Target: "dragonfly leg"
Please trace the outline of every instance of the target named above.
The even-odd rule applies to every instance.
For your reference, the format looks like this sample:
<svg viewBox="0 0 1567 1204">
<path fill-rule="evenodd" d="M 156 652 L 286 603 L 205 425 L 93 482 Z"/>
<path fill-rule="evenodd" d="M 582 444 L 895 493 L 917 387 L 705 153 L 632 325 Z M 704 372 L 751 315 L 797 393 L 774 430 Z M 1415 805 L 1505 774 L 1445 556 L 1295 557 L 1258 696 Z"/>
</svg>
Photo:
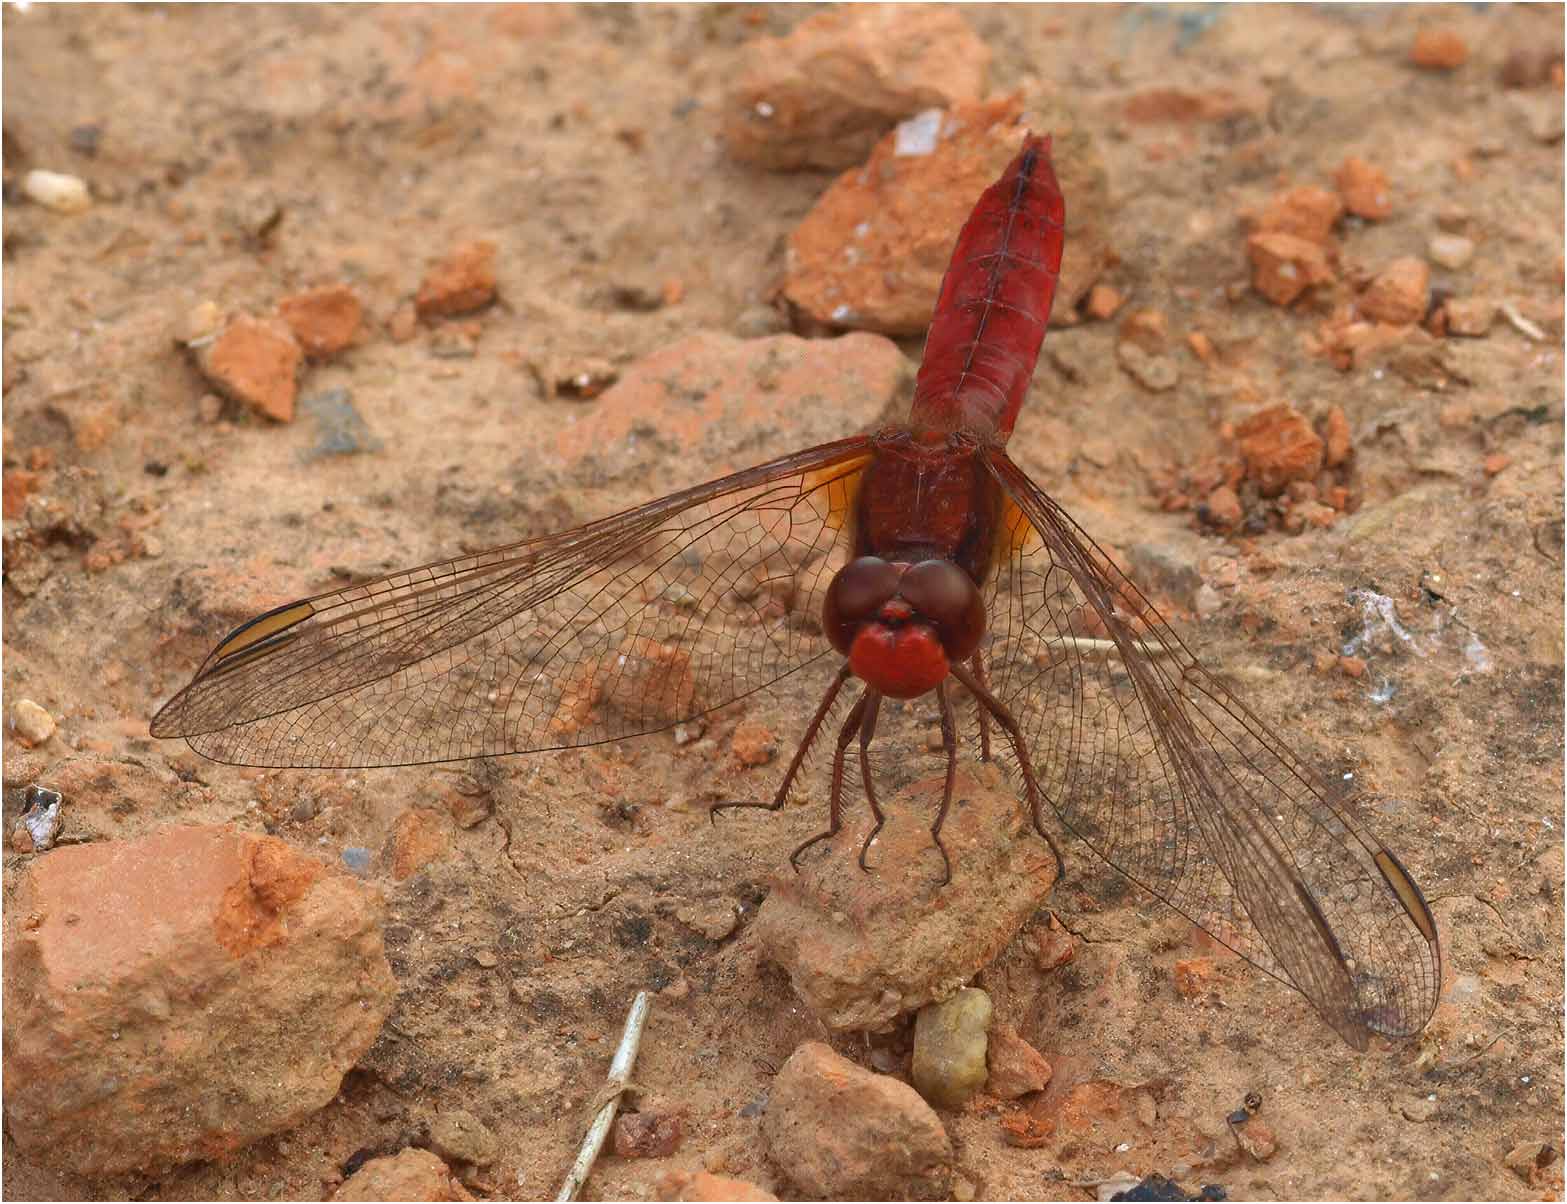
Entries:
<svg viewBox="0 0 1567 1204">
<path fill-rule="evenodd" d="M 976 698 L 976 707 L 980 732 L 981 752 L 981 760 L 988 763 L 991 758 L 989 715 L 987 707 Z M 984 688 L 988 690 L 988 680 L 982 651 L 976 650 L 971 661 L 974 678 Z"/>
<path fill-rule="evenodd" d="M 886 819 L 876 796 L 869 754 L 869 745 L 875 734 L 875 728 L 882 696 L 878 691 L 867 689 L 866 696 L 868 700 L 865 718 L 860 730 L 860 760 L 862 781 L 866 797 L 875 820 L 873 827 L 862 846 L 859 857 L 859 865 L 862 870 L 869 871 L 865 859 L 870 845 L 879 833 Z"/>
<path fill-rule="evenodd" d="M 957 758 L 956 726 L 951 700 L 945 682 L 936 687 L 937 696 L 941 711 L 941 722 L 943 741 L 947 762 L 946 774 L 941 805 L 931 829 L 932 840 L 943 858 L 944 876 L 940 885 L 944 886 L 951 882 L 951 869 L 950 860 L 939 835 L 952 800 L 956 776 Z"/>
<path fill-rule="evenodd" d="M 710 808 L 710 822 L 716 822 L 717 812 L 733 809 L 759 808 L 777 811 L 783 807 L 794 780 L 803 765 L 825 719 L 832 707 L 842 687 L 851 675 L 849 664 L 845 662 L 829 687 L 799 744 L 779 788 L 771 802 L 727 802 L 715 804 Z"/>
<path fill-rule="evenodd" d="M 1024 739 L 1015 719 L 1008 708 L 983 685 L 955 663 L 950 670 L 995 718 L 998 724 L 1007 735 L 1017 757 L 1025 785 L 1036 831 L 1045 839 L 1054 856 L 1058 882 L 1064 875 L 1064 862 L 1061 852 L 1054 839 L 1043 824 L 1040 792 Z"/>
<path fill-rule="evenodd" d="M 846 749 L 861 727 L 867 704 L 867 699 L 873 692 L 868 690 L 855 702 L 840 731 L 834 756 L 829 805 L 829 828 L 801 843 L 790 855 L 790 864 L 799 872 L 798 858 L 805 850 L 821 840 L 828 839 L 837 834 L 841 827 L 841 801 Z"/>
</svg>

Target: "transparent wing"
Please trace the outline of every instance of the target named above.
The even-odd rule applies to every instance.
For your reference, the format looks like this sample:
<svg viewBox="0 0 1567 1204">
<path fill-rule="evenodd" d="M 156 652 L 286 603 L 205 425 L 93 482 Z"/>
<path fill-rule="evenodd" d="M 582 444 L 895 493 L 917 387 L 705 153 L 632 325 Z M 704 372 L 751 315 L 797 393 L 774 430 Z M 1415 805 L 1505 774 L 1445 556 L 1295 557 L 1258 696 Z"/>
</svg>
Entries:
<svg viewBox="0 0 1567 1204">
<path fill-rule="evenodd" d="M 1420 1031 L 1434 1010 L 1440 985 L 1440 956 L 1434 920 L 1418 888 L 1393 854 L 1342 807 L 1329 800 L 1314 774 L 1225 687 L 1199 664 L 1153 607 L 1078 525 L 999 450 L 989 455 L 989 468 L 1017 508 L 1007 510 L 1011 553 L 998 568 L 990 600 L 992 688 L 1022 727 L 1039 786 L 1064 825 L 1113 866 L 1252 963 L 1302 992 L 1347 1042 L 1365 1049 L 1371 1031 L 1398 1038 Z"/>
<path fill-rule="evenodd" d="M 831 649 L 794 603 L 826 586 L 829 556 L 871 441 L 863 436 L 818 446 L 566 532 L 412 569 L 279 607 L 236 629 L 217 646 L 195 677 L 153 719 L 153 736 L 182 736 L 202 755 L 226 763 L 286 767 L 364 767 L 414 764 L 590 744 L 659 730 L 764 687 Z"/>
</svg>

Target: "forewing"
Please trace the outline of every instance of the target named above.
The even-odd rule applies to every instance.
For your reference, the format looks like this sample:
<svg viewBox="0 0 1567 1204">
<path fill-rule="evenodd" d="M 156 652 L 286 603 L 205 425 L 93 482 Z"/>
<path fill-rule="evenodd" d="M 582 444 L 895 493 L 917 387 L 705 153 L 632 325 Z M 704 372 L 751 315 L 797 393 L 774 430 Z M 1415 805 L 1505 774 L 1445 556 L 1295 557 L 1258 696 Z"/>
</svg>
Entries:
<svg viewBox="0 0 1567 1204">
<path fill-rule="evenodd" d="M 831 650 L 796 606 L 826 582 L 828 558 L 871 441 L 858 436 L 804 451 L 562 533 L 408 570 L 282 606 L 233 631 L 152 722 L 154 736 L 183 736 L 200 754 L 225 763 L 288 767 L 360 767 L 414 764 L 591 744 L 660 730 L 757 690 Z"/>
<path fill-rule="evenodd" d="M 1398 1038 L 1421 1030 L 1435 1007 L 1440 981 L 1440 956 L 1434 920 L 1418 888 L 1394 856 L 1342 807 L 1329 800 L 1313 773 L 1224 686 L 1200 665 L 1149 602 L 1064 511 L 998 450 L 989 457 L 990 468 L 1017 508 L 1008 507 L 1008 554 L 998 565 L 990 603 L 992 688 L 1021 726 L 1039 785 L 1063 824 L 1112 865 L 1248 960 L 1305 994 L 1328 1022 L 1357 1048 L 1366 1047 L 1370 1031 Z"/>
</svg>

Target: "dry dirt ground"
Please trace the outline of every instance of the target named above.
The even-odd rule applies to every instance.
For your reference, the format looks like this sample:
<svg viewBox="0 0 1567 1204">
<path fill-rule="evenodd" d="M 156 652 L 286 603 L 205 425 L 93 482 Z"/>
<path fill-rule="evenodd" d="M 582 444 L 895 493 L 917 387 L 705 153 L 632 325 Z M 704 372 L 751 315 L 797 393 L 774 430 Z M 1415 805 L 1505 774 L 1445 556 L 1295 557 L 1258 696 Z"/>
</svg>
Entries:
<svg viewBox="0 0 1567 1204">
<path fill-rule="evenodd" d="M 726 88 L 743 41 L 790 30 L 812 10 L 780 7 L 34 7 L 5 9 L 5 490 L 57 489 L 71 467 L 92 469 L 99 526 L 44 547 L 50 570 L 4 592 L 4 695 L 40 702 L 61 724 L 43 753 L 172 768 L 201 785 L 200 801 L 67 799 L 66 839 L 122 838 L 193 820 L 269 831 L 333 861 L 348 846 L 386 849 L 395 818 L 473 772 L 492 789 L 493 818 L 445 832 L 439 856 L 401 882 L 376 861 L 400 995 L 392 1023 L 332 1104 L 294 1131 L 154 1181 L 63 1181 L 4 1154 L 8 1197 L 313 1198 L 329 1190 L 352 1154 L 403 1146 L 437 1108 L 468 1107 L 501 1136 L 506 1152 L 471 1185 L 482 1196 L 553 1194 L 634 991 L 677 986 L 656 1000 L 637 1073 L 644 1105 L 684 1110 L 685 1144 L 662 1162 L 605 1158 L 588 1189 L 601 1197 L 647 1197 L 662 1167 L 710 1167 L 789 1193 L 747 1109 L 794 1047 L 825 1033 L 748 948 L 747 926 L 790 849 L 820 823 L 814 806 L 708 825 L 704 799 L 769 794 L 782 762 L 745 770 L 727 752 L 738 721 L 762 722 L 788 751 L 821 683 L 794 680 L 712 720 L 704 743 L 680 748 L 670 736 L 475 766 L 334 774 L 226 769 L 147 735 L 147 720 L 228 627 L 264 607 L 341 580 L 536 534 L 705 478 L 703 457 L 669 453 L 609 488 L 532 449 L 596 403 L 552 395 L 551 377 L 603 361 L 618 370 L 692 332 L 766 330 L 789 235 L 832 176 L 768 173 L 732 161 L 721 137 Z M 1215 999 L 1178 996 L 1169 967 L 1190 952 L 1185 928 L 1073 847 L 1052 906 L 1083 943 L 1066 970 L 1040 972 L 1022 937 L 984 976 L 999 1010 L 1068 1077 L 1158 1084 L 1159 1119 L 1216 1133 L 1247 1091 L 1260 1091 L 1280 1149 L 1266 1164 L 1231 1158 L 1208 1174 L 1237 1198 L 1552 1198 L 1560 1175 L 1528 1184 L 1504 1160 L 1520 1142 L 1559 1142 L 1562 1128 L 1562 156 L 1560 82 L 1507 88 L 1498 75 L 1511 52 L 1561 44 L 1559 7 L 965 8 L 992 51 L 991 90 L 1072 94 L 1109 170 L 1115 288 L 1167 317 L 1182 363 L 1177 387 L 1152 395 L 1116 364 L 1115 323 L 1086 321 L 1054 330 L 1012 445 L 1016 458 L 1099 538 L 1120 549 L 1146 543 L 1197 567 L 1227 542 L 1157 503 L 1157 475 L 1213 453 L 1221 425 L 1277 400 L 1350 418 L 1359 509 L 1325 530 L 1263 532 L 1227 547 L 1241 574 L 1208 619 L 1178 615 L 1204 655 L 1308 757 L 1379 792 L 1378 832 L 1425 885 L 1445 941 L 1447 1000 L 1421 1040 L 1359 1056 L 1335 1039 L 1298 997 L 1257 974 L 1234 974 Z M 1282 310 L 1248 291 L 1243 214 L 1289 183 L 1324 184 L 1351 153 L 1388 172 L 1394 213 L 1344 229 L 1345 258 L 1368 272 L 1454 228 L 1477 244 L 1468 266 L 1435 273 L 1438 288 L 1509 302 L 1536 335 L 1499 318 L 1486 338 L 1389 351 L 1345 372 L 1307 347 L 1334 298 Z M 299 288 L 352 284 L 370 311 L 359 346 L 308 373 L 304 395 L 345 388 L 378 445 L 355 455 L 319 456 L 320 425 L 200 408 L 208 388 L 173 339 L 199 302 L 262 313 Z M 1157 1134 L 1132 1148 L 1018 1149 L 1004 1142 L 996 1103 L 948 1116 L 962 1189 L 986 1198 L 1093 1198 L 1082 1178 L 1159 1170 Z M 426 329 L 399 343 L 386 328 L 431 261 L 469 237 L 495 241 L 501 301 L 462 337 Z M 1420 652 L 1373 638 L 1360 679 L 1327 664 L 1364 626 L 1354 588 L 1388 596 Z M 762 458 L 833 425 L 831 410 L 714 436 L 734 461 Z M 15 181 L 35 166 L 79 174 L 95 193 L 89 212 L 68 218 L 20 201 Z M 1439 23 L 1459 33 L 1470 55 L 1454 72 L 1417 71 L 1407 60 L 1416 32 Z M 1128 100 L 1167 87 L 1224 102 L 1132 121 Z M 739 909 L 736 930 L 716 942 L 676 915 Z M 1183 344 L 1198 329 L 1220 350 L 1209 370 Z M 676 281 L 678 304 L 626 304 Z M 867 1063 L 860 1038 L 832 1038 L 841 1053 Z M 28 859 L 6 853 L 8 886 Z"/>
</svg>

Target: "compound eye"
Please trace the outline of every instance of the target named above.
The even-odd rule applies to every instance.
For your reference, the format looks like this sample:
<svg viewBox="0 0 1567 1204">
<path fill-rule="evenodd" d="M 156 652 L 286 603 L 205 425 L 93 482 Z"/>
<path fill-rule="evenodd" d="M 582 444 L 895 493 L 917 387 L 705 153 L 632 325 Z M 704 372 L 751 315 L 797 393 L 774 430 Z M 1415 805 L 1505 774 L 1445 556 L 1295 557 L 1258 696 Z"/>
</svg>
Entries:
<svg viewBox="0 0 1567 1204">
<path fill-rule="evenodd" d="M 876 616 L 881 607 L 897 592 L 902 569 L 878 557 L 866 556 L 855 559 L 838 571 L 829 586 L 823 605 L 823 628 L 833 646 L 844 655 L 848 655 L 854 637 L 862 623 Z"/>
<path fill-rule="evenodd" d="M 899 583 L 898 592 L 919 615 L 934 626 L 950 659 L 960 660 L 975 652 L 984 635 L 986 623 L 984 604 L 977 587 L 965 571 L 950 561 L 933 559 L 921 562 L 908 569 Z"/>
</svg>

